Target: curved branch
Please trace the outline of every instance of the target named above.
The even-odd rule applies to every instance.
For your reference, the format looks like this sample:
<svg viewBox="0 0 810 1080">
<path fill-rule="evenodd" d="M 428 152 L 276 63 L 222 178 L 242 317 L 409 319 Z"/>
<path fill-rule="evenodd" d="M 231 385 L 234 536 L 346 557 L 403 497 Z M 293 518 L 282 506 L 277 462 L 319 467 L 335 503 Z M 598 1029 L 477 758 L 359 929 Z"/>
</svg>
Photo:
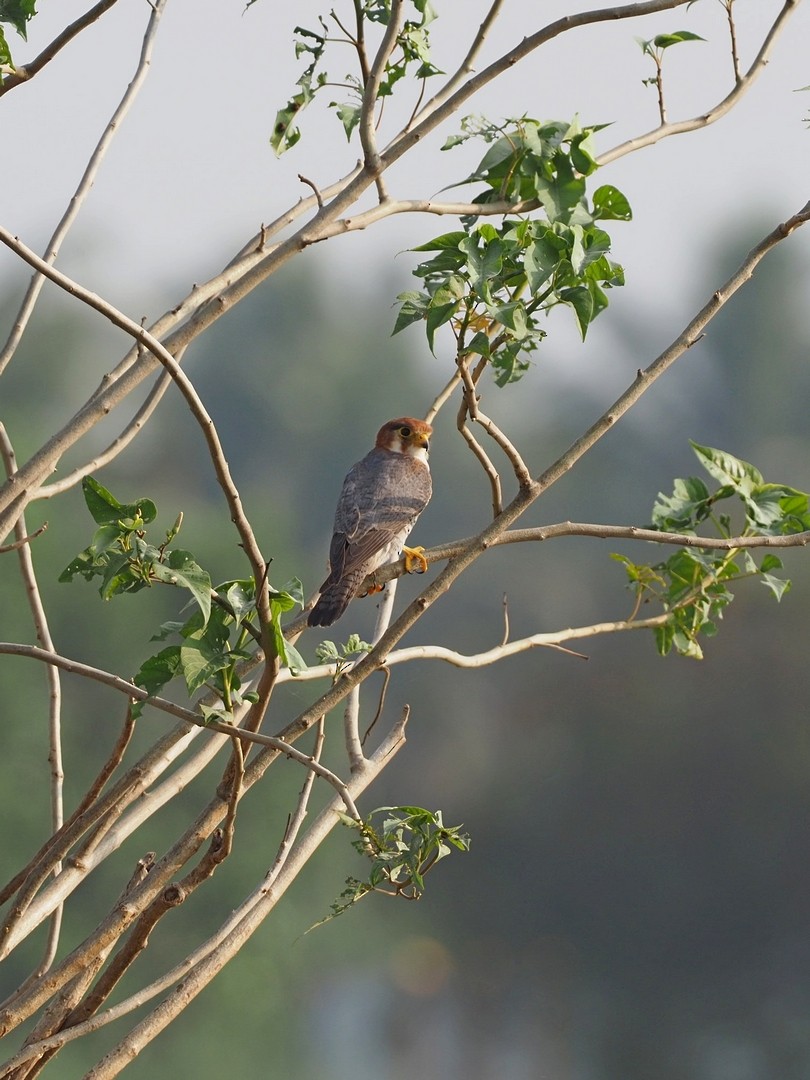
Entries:
<svg viewBox="0 0 810 1080">
<path fill-rule="evenodd" d="M 0 96 L 17 86 L 28 81 L 41 71 L 67 44 L 115 4 L 118 0 L 100 0 L 97 4 L 67 27 L 30 63 L 16 68 L 14 72 L 4 78 L 0 84 Z"/>
<path fill-rule="evenodd" d="M 654 144 L 667 137 L 700 129 L 708 126 L 727 114 L 767 66 L 776 40 L 787 20 L 797 8 L 800 0 L 786 0 L 782 8 L 768 32 L 754 61 L 744 76 L 738 77 L 732 90 L 723 100 L 707 112 L 699 116 L 677 122 L 663 122 L 647 133 L 623 142 L 596 159 L 600 168 L 632 152 Z"/>
<path fill-rule="evenodd" d="M 197 726 L 202 719 L 199 715 L 168 700 L 157 696 L 151 695 L 140 687 L 116 675 L 61 655 L 51 650 L 17 643 L 0 642 L 0 654 L 15 655 L 34 659 L 72 674 L 79 675 L 104 684 L 134 700 L 146 702 L 156 708 Z"/>
<path fill-rule="evenodd" d="M 219 484 L 222 489 L 231 512 L 231 516 L 251 565 L 258 592 L 265 577 L 266 563 L 243 509 L 239 493 L 232 478 L 216 428 L 193 385 L 168 349 L 141 325 L 125 315 L 111 304 L 51 266 L 4 228 L 0 226 L 0 240 L 27 262 L 65 291 L 98 312 L 145 347 L 165 368 L 185 399 L 204 436 Z"/>
</svg>

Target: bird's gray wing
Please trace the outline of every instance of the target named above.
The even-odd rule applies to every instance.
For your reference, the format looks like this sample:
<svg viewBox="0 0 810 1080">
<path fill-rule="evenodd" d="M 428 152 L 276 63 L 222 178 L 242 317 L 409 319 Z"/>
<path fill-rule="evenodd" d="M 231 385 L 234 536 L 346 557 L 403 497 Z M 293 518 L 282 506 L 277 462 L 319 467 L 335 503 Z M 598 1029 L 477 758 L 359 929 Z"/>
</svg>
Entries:
<svg viewBox="0 0 810 1080">
<path fill-rule="evenodd" d="M 330 577 L 335 578 L 349 573 L 370 561 L 414 522 L 429 501 L 431 490 L 430 473 L 422 464 L 398 454 L 376 448 L 352 468 L 346 477 L 336 511 L 333 536 L 330 548 Z"/>
</svg>

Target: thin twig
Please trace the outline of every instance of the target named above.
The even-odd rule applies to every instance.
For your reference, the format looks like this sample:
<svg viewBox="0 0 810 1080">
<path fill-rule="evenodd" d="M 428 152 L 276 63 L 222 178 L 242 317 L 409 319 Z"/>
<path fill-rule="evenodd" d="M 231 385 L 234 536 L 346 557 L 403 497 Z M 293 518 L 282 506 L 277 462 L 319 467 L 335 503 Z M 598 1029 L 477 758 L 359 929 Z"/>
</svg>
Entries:
<svg viewBox="0 0 810 1080">
<path fill-rule="evenodd" d="M 511 464 L 520 488 L 527 486 L 531 481 L 531 474 L 514 444 L 494 422 L 479 409 L 479 398 L 476 390 L 478 379 L 470 376 L 467 358 L 459 362 L 459 369 L 465 390 L 465 400 L 470 419 L 483 428 L 503 452 Z"/>
<path fill-rule="evenodd" d="M 451 397 L 461 380 L 460 372 L 456 371 L 444 387 L 434 399 L 424 418 L 427 423 L 433 424 L 435 418 L 441 409 Z"/>
<path fill-rule="evenodd" d="M 98 471 L 117 457 L 134 439 L 141 431 L 172 383 L 171 373 L 163 369 L 154 385 L 138 410 L 121 432 L 106 449 L 85 464 L 73 470 L 59 480 L 42 486 L 36 494 L 36 499 L 47 499 L 63 493 L 82 481 L 87 476 Z M 180 363 L 180 354 L 176 358 Z"/>
<path fill-rule="evenodd" d="M 46 531 L 48 523 L 46 521 L 33 532 L 24 535 L 15 541 L 5 545 L 0 545 L 0 554 L 6 554 L 15 551 L 19 551 L 21 548 L 30 544 L 43 533 Z"/>
<path fill-rule="evenodd" d="M 302 183 L 308 186 L 313 190 L 317 203 L 318 209 L 323 209 L 324 202 L 323 201 L 323 197 L 317 185 L 311 180 L 299 172 L 298 178 Z"/>
<path fill-rule="evenodd" d="M 167 0 L 157 0 L 152 9 L 144 35 L 136 72 L 89 159 L 79 184 L 65 212 L 46 247 L 45 261 L 49 264 L 55 263 L 62 243 L 94 183 L 107 150 L 137 95 L 149 71 L 152 51 L 160 17 Z M 0 352 L 0 375 L 11 359 L 23 335 L 45 280 L 41 273 L 35 273 L 29 285 L 8 339 Z M 72 37 L 112 5 L 116 0 L 104 0 L 72 26 L 78 28 Z M 8 86 L 8 80 L 0 85 L 0 95 Z"/>
<path fill-rule="evenodd" d="M 379 97 L 379 91 L 388 61 L 395 47 L 400 30 L 403 16 L 403 0 L 392 0 L 386 29 L 365 81 L 358 130 L 364 154 L 364 163 L 367 171 L 373 178 L 377 189 L 379 202 L 384 202 L 387 196 L 382 176 L 382 169 L 377 144 L 374 116 Z"/>
<path fill-rule="evenodd" d="M 58 669 L 49 663 L 46 668 L 49 697 L 48 718 L 51 818 L 51 830 L 57 833 L 64 823 L 64 774 L 61 735 L 61 684 Z M 37 637 L 44 650 L 55 652 L 54 645 L 34 566 L 30 545 L 24 542 L 28 537 L 24 513 L 21 513 L 15 527 L 15 534 L 20 545 L 18 555 L 20 571 Z M 51 966 L 57 951 L 62 917 L 61 904 L 52 914 L 45 952 L 33 976 L 38 977 Z M 0 421 L 0 453 L 7 476 L 11 478 L 17 471 L 14 449 L 3 424 Z M 62 865 L 57 862 L 53 867 L 53 875 L 59 874 Z"/>
<path fill-rule="evenodd" d="M 467 53 L 460 65 L 440 90 L 409 121 L 409 128 L 416 120 L 421 121 L 425 119 L 444 101 L 449 97 L 474 70 L 474 64 L 495 21 L 500 13 L 504 0 L 494 0 L 479 28 Z"/>
<path fill-rule="evenodd" d="M 460 356 L 457 363 L 459 378 L 465 389 L 457 414 L 457 428 L 485 472 L 490 485 L 493 514 L 493 518 L 497 518 L 503 509 L 502 487 L 499 473 L 491 459 L 473 433 L 467 423 L 467 419 L 470 415 L 471 403 L 475 403 L 476 395 L 476 384 L 484 368 L 486 362 L 482 357 L 478 362 L 475 372 L 471 375 L 468 368 L 468 357 Z"/>
<path fill-rule="evenodd" d="M 737 42 L 736 29 L 733 11 L 734 0 L 720 0 L 727 13 L 733 66 L 735 82 L 739 84 L 741 80 L 741 72 Z"/>
</svg>

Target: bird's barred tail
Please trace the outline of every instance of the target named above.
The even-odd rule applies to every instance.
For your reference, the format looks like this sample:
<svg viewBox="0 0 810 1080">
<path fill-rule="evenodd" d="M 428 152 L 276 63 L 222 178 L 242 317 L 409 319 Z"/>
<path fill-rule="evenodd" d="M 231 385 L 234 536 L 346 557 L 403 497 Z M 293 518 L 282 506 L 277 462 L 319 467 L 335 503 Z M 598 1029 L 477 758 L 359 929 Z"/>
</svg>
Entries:
<svg viewBox="0 0 810 1080">
<path fill-rule="evenodd" d="M 335 582 L 326 584 L 317 602 L 308 615 L 308 626 L 330 626 L 340 618 L 355 595 L 362 579 L 362 575 L 352 575 Z"/>
</svg>

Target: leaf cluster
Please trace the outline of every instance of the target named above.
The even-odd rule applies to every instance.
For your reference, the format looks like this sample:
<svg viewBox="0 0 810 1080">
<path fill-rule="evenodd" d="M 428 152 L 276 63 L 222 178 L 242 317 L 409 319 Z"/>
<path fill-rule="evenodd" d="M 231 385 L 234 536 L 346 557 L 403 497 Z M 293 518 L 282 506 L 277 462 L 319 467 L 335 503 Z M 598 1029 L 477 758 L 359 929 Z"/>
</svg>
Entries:
<svg viewBox="0 0 810 1080">
<path fill-rule="evenodd" d="M 321 664 L 334 664 L 335 670 L 334 677 L 336 681 L 342 673 L 363 655 L 369 652 L 373 648 L 371 644 L 360 639 L 359 634 L 353 633 L 349 637 L 346 643 L 342 643 L 338 646 L 332 640 L 325 640 L 318 645 L 315 650 L 316 656 Z"/>
<path fill-rule="evenodd" d="M 581 127 L 578 122 L 544 122 L 523 118 L 501 126 L 466 122 L 464 134 L 448 141 L 445 149 L 471 137 L 481 137 L 492 144 L 480 163 L 464 183 L 482 182 L 487 186 L 473 198 L 479 204 L 501 201 L 540 207 L 544 217 L 505 217 L 500 227 L 473 217 L 462 218 L 463 229 L 444 234 L 411 250 L 437 252 L 412 271 L 425 287 L 400 294 L 394 333 L 424 319 L 429 346 L 433 351 L 436 329 L 449 323 L 456 337 L 459 354 L 477 354 L 491 363 L 499 386 L 518 380 L 529 368 L 529 358 L 546 335 L 539 318 L 560 304 L 572 309 L 583 340 L 592 321 L 608 306 L 607 290 L 624 284 L 624 270 L 608 257 L 612 238 L 597 222 L 608 220 L 630 221 L 632 214 L 628 200 L 614 185 L 601 185 L 587 201 L 586 180 L 597 168 L 592 137 L 599 127 Z"/>
<path fill-rule="evenodd" d="M 373 892 L 414 900 L 421 898 L 425 888 L 425 876 L 437 863 L 455 850 L 468 851 L 471 841 L 461 826 L 444 826 L 441 810 L 433 812 L 414 806 L 379 807 L 360 822 L 345 813 L 339 813 L 342 823 L 361 834 L 352 843 L 354 848 L 372 862 L 368 876 L 363 880 L 351 877 L 346 880 L 346 888 L 331 906 L 331 914 L 314 926 L 320 926 L 341 914 L 364 896 Z"/>
<path fill-rule="evenodd" d="M 240 693 L 239 662 L 248 659 L 260 634 L 258 630 L 255 585 L 252 579 L 228 581 L 214 590 L 209 573 L 198 564 L 190 551 L 171 547 L 181 527 L 182 513 L 159 545 L 148 542 L 145 527 L 158 516 L 154 502 L 145 498 L 124 505 L 92 477 L 87 477 L 81 482 L 87 507 L 98 527 L 89 545 L 72 560 L 58 578 L 69 583 L 77 574 L 89 581 L 100 578 L 99 592 L 103 599 L 136 592 L 159 583 L 189 590 L 196 609 L 186 621 L 166 621 L 152 641 L 164 641 L 170 635 L 178 635 L 181 643 L 172 644 L 146 659 L 132 681 L 155 696 L 174 678 L 183 676 L 189 695 L 204 687 L 216 692 L 223 706 L 202 711 L 220 719 L 230 719 L 234 707 L 253 697 Z M 269 589 L 272 640 L 283 665 L 295 670 L 307 667 L 299 653 L 284 637 L 280 622 L 282 615 L 304 602 L 303 587 L 295 578 L 281 590 Z M 142 705 L 135 705 L 135 714 L 139 713 Z"/>
<path fill-rule="evenodd" d="M 364 79 L 349 72 L 340 83 L 333 82 L 326 71 L 320 70 L 327 45 L 335 41 L 352 44 L 360 54 L 362 48 L 359 35 L 355 38 L 345 30 L 332 12 L 332 17 L 343 32 L 343 37 L 337 39 L 329 37 L 329 28 L 323 18 L 319 16 L 320 32 L 299 26 L 294 29 L 296 58 L 306 57 L 309 62 L 296 83 L 297 89 L 276 115 L 270 143 L 278 157 L 300 141 L 301 131 L 295 122 L 302 109 L 312 101 L 319 90 L 327 86 L 338 86 L 348 91 L 349 100 L 329 102 L 329 107 L 335 109 L 349 141 L 360 121 L 365 84 Z M 429 25 L 437 17 L 430 0 L 411 0 L 417 18 L 406 19 L 397 37 L 395 49 L 384 67 L 377 91 L 377 99 L 391 96 L 397 83 L 408 75 L 422 81 L 441 72 L 431 61 Z M 388 26 L 391 13 L 390 0 L 366 0 L 355 5 L 360 26 L 365 22 Z"/>
<path fill-rule="evenodd" d="M 684 656 L 699 659 L 704 655 L 697 637 L 714 635 L 724 610 L 734 598 L 728 584 L 747 578 L 757 578 L 779 602 L 791 583 L 773 573 L 782 569 L 781 559 L 769 552 L 757 561 L 748 549 L 717 550 L 692 546 L 678 549 L 668 560 L 654 565 L 636 564 L 621 554 L 611 556 L 623 564 L 636 597 L 636 612 L 642 603 L 657 600 L 671 617 L 654 631 L 659 654 L 666 655 L 673 649 Z M 766 482 L 757 468 L 727 452 L 691 442 L 694 451 L 703 468 L 720 486 L 711 492 L 702 478 L 676 479 L 672 495 L 660 493 L 651 513 L 653 529 L 697 536 L 699 527 L 710 527 L 714 535 L 726 539 L 736 536 L 782 536 L 810 530 L 809 495 L 786 485 Z M 740 505 L 743 521 L 734 528 L 730 511 L 722 511 L 717 505 L 728 500 Z"/>
</svg>

